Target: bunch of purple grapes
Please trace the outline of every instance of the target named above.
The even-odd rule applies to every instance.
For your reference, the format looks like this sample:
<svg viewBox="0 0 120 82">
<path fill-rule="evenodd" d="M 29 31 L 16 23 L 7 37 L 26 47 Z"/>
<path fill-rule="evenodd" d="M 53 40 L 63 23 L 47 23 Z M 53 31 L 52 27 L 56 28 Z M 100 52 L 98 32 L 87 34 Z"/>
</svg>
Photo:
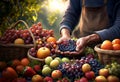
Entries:
<svg viewBox="0 0 120 82">
<path fill-rule="evenodd" d="M 67 76 L 67 77 L 72 79 L 73 80 L 77 78 L 79 78 L 83 76 L 84 76 L 84 74 L 82 70 L 82 65 L 86 63 L 89 63 L 91 65 L 92 71 L 94 71 L 96 76 L 97 74 L 98 76 L 98 70 L 104 67 L 103 66 L 101 63 L 100 63 L 95 59 L 94 58 L 92 54 L 88 55 L 87 57 L 83 56 L 85 57 L 81 57 L 81 59 L 71 60 L 71 62 L 67 63 L 63 63 L 59 65 L 58 69 L 62 71 L 63 75 L 63 76 Z"/>
<path fill-rule="evenodd" d="M 3 36 L 0 37 L 0 42 L 5 44 L 8 43 L 13 43 L 15 39 L 19 38 L 20 36 L 20 31 L 15 29 L 8 29 L 4 32 Z"/>
<path fill-rule="evenodd" d="M 29 31 L 27 30 L 29 29 L 20 30 L 19 28 L 18 30 L 14 29 L 9 29 L 5 31 L 2 37 L 0 37 L 0 42 L 3 43 L 13 43 L 15 39 L 20 38 L 22 38 L 24 40 L 25 44 L 32 44 L 33 42 L 33 40 L 31 36 Z M 33 24 L 30 28 L 30 29 L 34 36 L 35 40 L 37 40 L 41 38 L 42 40 L 43 38 L 46 39 L 49 37 L 54 35 L 54 34 L 53 30 L 51 30 L 43 29 L 42 25 L 39 21 L 37 24 Z"/>
<path fill-rule="evenodd" d="M 76 51 L 76 41 L 74 40 L 69 40 L 67 41 L 63 41 L 62 43 L 58 44 L 58 48 L 59 50 L 64 52 L 65 51 Z"/>
</svg>

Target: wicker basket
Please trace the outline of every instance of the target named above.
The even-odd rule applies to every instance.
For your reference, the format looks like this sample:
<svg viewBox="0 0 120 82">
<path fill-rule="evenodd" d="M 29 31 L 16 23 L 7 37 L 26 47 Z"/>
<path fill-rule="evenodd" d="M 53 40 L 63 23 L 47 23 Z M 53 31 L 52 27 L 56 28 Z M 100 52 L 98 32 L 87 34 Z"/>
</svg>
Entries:
<svg viewBox="0 0 120 82">
<path fill-rule="evenodd" d="M 34 57 L 29 54 L 30 48 L 27 53 L 27 55 L 30 61 L 32 62 L 33 61 L 37 61 L 42 63 L 43 65 L 45 62 L 45 58 L 43 59 L 39 59 L 41 58 Z M 55 55 L 50 56 L 53 58 L 54 58 L 57 56 Z M 34 45 L 34 47 L 35 47 L 35 46 Z"/>
<path fill-rule="evenodd" d="M 31 62 L 34 61 L 41 62 L 43 65 L 45 62 L 45 58 L 41 59 L 36 57 L 31 56 L 29 52 L 30 52 L 30 48 L 27 53 L 27 56 Z M 34 50 L 37 50 L 37 46 L 35 42 L 33 47 L 36 49 Z M 56 54 L 50 56 L 53 58 L 57 57 L 56 56 Z"/>
<path fill-rule="evenodd" d="M 16 44 L 12 44 L 14 43 L 8 44 L 4 44 L 0 43 L 0 61 L 9 61 L 15 59 L 22 59 L 23 57 L 27 57 L 27 52 L 29 48 L 33 47 L 33 44 L 26 44 L 24 45 L 20 44 L 22 45 L 18 44 L 20 45 Z M 11 28 L 15 28 L 19 23 L 23 23 L 30 33 L 31 36 L 33 40 L 34 43 L 35 41 L 34 37 L 28 26 L 26 22 L 22 20 L 18 20 L 16 23 L 12 24 Z"/>
<path fill-rule="evenodd" d="M 115 50 L 117 51 L 113 50 L 106 50 L 100 49 L 100 45 L 102 44 L 99 44 L 95 46 L 94 50 L 98 53 L 98 57 L 101 62 L 101 63 L 106 64 L 107 64 L 111 63 L 115 61 L 119 63 L 120 63 L 120 50 Z"/>
</svg>

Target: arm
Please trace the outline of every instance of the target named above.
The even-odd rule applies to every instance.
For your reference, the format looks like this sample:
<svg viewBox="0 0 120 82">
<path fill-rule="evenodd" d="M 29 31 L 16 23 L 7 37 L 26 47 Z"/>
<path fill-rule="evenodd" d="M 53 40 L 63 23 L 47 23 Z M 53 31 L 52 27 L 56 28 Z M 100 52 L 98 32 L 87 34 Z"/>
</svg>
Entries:
<svg viewBox="0 0 120 82">
<path fill-rule="evenodd" d="M 120 38 L 120 2 L 119 5 L 116 7 L 117 9 L 115 13 L 115 21 L 113 25 L 114 26 L 112 26 L 108 29 L 100 30 L 102 31 L 97 31 L 96 34 L 92 34 L 85 37 L 82 37 L 78 39 L 76 45 L 77 45 L 76 50 L 80 52 L 82 52 L 83 51 L 85 46 L 91 43 L 100 42 L 101 41 L 108 40 L 112 40 L 116 38 Z"/>
<path fill-rule="evenodd" d="M 60 24 L 60 33 L 62 29 L 65 28 L 69 30 L 70 32 L 71 33 L 75 26 L 78 24 L 81 10 L 80 6 L 81 7 L 80 3 L 81 5 L 80 0 L 70 0 L 69 5 L 66 11 L 64 17 L 63 15 L 63 19 L 61 23 Z"/>
<path fill-rule="evenodd" d="M 102 41 L 107 40 L 105 39 L 112 40 L 116 38 L 120 38 L 120 1 L 118 5 L 116 8 L 117 8 L 115 14 L 115 20 L 113 26 L 112 26 L 108 29 L 100 30 L 102 31 L 97 31 L 96 33 L 100 35 L 98 36 L 100 36 Z"/>
</svg>

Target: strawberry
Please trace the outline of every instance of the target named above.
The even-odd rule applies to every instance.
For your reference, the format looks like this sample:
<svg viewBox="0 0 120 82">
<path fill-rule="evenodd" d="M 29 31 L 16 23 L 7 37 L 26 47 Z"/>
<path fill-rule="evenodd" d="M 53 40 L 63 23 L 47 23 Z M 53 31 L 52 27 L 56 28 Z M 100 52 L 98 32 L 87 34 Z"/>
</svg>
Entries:
<svg viewBox="0 0 120 82">
<path fill-rule="evenodd" d="M 33 69 L 38 73 L 42 70 L 41 69 L 40 65 L 34 65 Z"/>
<path fill-rule="evenodd" d="M 32 67 L 28 66 L 26 66 L 24 70 L 23 75 L 27 77 L 31 77 L 36 74 L 36 73 Z"/>
</svg>

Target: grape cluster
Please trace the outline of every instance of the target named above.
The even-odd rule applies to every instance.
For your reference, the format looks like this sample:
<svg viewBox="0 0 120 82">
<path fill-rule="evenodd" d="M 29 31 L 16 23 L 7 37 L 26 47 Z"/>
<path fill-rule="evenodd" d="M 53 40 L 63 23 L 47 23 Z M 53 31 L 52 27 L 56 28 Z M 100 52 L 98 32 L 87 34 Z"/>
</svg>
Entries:
<svg viewBox="0 0 120 82">
<path fill-rule="evenodd" d="M 13 43 L 15 39 L 20 37 L 20 31 L 13 29 L 8 29 L 4 32 L 3 36 L 0 37 L 0 42 L 5 44 L 8 43 Z"/>
<path fill-rule="evenodd" d="M 82 70 L 82 65 L 86 63 L 89 63 L 90 64 L 92 69 L 95 73 L 97 76 L 98 74 L 98 70 L 103 67 L 96 59 L 95 60 L 92 54 L 89 55 L 85 57 L 86 56 L 81 57 L 81 59 L 72 60 L 68 63 L 63 63 L 58 66 L 58 69 L 62 71 L 63 75 L 63 76 L 67 76 L 69 78 L 73 79 L 74 81 L 74 79 L 82 77 L 84 74 Z"/>
<path fill-rule="evenodd" d="M 99 70 L 102 68 L 104 68 L 104 64 L 103 66 L 97 59 L 92 59 L 94 60 L 90 60 L 89 63 L 91 66 L 91 67 L 97 77 L 99 74 Z"/>
<path fill-rule="evenodd" d="M 113 75 L 118 76 L 116 77 L 120 77 L 120 64 L 116 62 L 112 62 L 112 63 L 106 65 L 106 66 L 104 67 L 108 69 L 110 74 Z"/>
<path fill-rule="evenodd" d="M 58 48 L 59 50 L 64 52 L 65 51 L 76 51 L 76 41 L 74 40 L 67 40 L 69 41 L 64 41 L 60 44 L 58 44 Z"/>
<path fill-rule="evenodd" d="M 15 39 L 20 38 L 22 38 L 24 40 L 25 44 L 32 44 L 33 42 L 32 38 L 28 30 L 29 29 L 22 29 L 24 30 L 18 29 L 7 29 L 4 33 L 2 37 L 0 37 L 0 42 L 3 43 L 13 43 Z M 34 36 L 35 40 L 37 40 L 41 38 L 44 39 L 42 38 L 46 39 L 50 36 L 53 36 L 54 34 L 53 30 L 51 30 L 43 29 L 42 25 L 39 21 L 37 24 L 33 24 L 30 28 L 30 29 Z"/>
</svg>

